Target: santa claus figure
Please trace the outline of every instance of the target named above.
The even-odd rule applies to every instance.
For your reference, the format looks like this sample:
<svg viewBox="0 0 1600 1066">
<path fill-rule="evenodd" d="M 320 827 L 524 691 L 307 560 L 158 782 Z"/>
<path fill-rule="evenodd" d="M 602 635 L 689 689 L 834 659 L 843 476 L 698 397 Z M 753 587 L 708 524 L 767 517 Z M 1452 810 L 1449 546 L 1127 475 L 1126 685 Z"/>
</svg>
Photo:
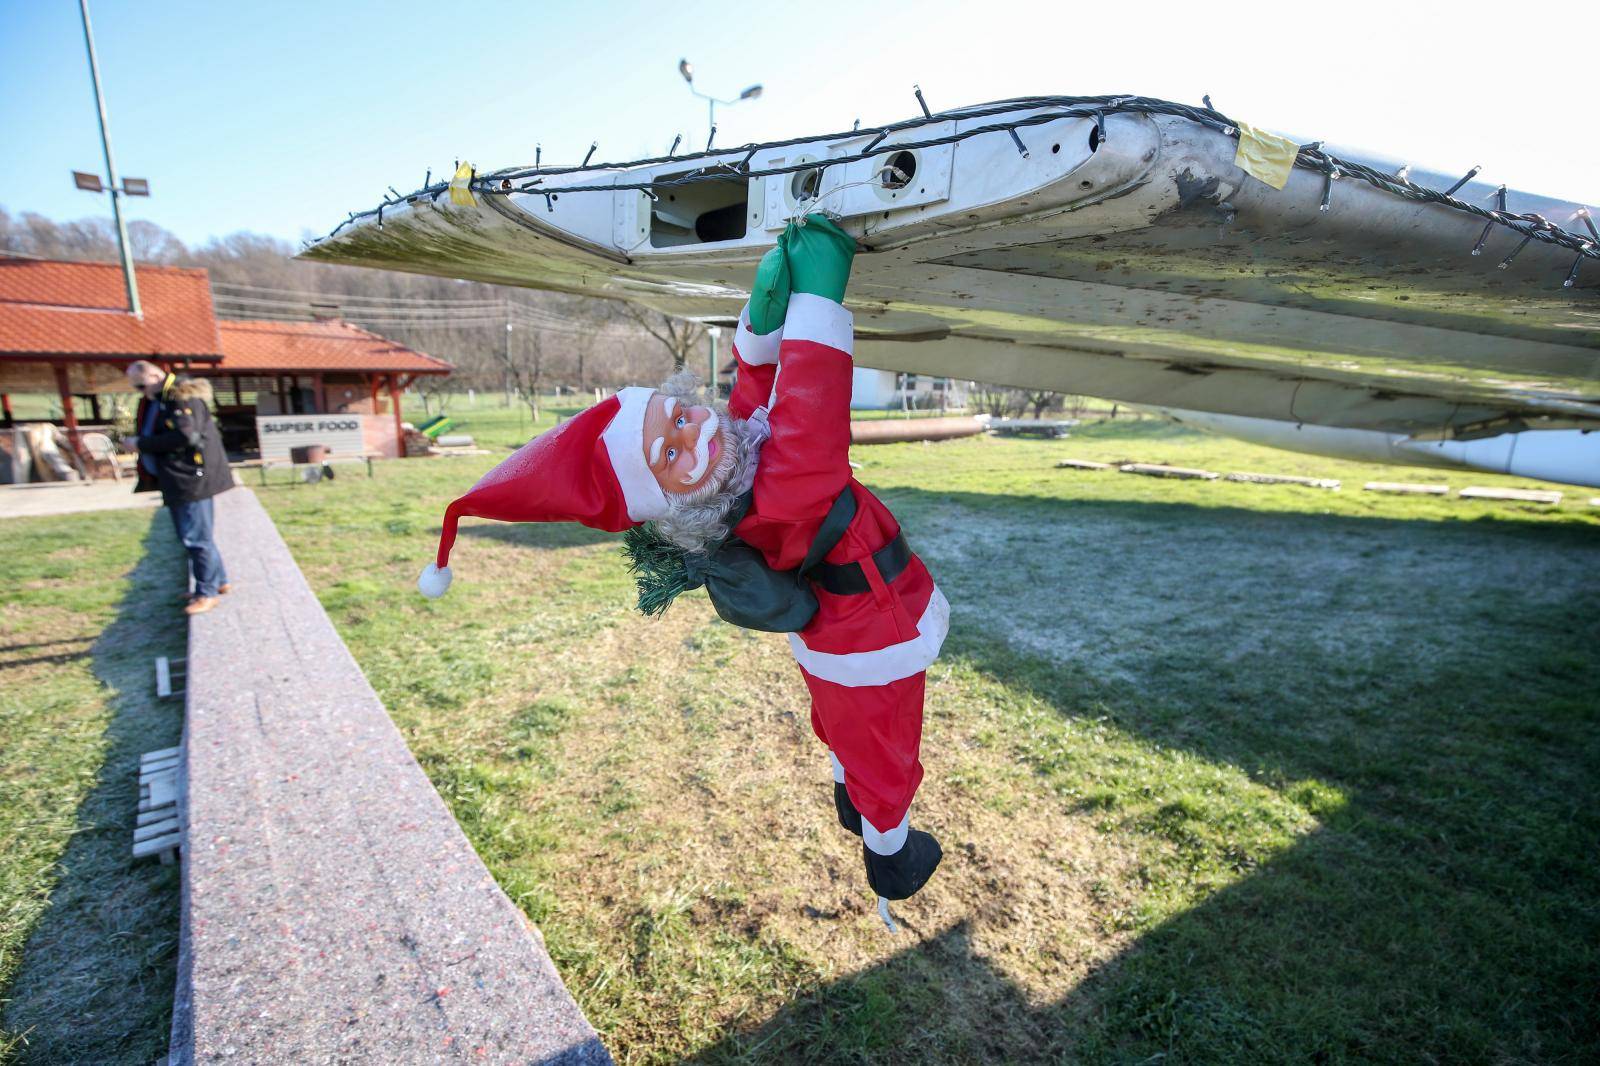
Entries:
<svg viewBox="0 0 1600 1066">
<path fill-rule="evenodd" d="M 418 582 L 426 595 L 442 595 L 450 580 L 448 557 L 461 516 L 513 521 L 574 521 L 605 531 L 639 530 L 684 560 L 691 575 L 715 571 L 733 544 L 793 595 L 772 611 L 758 603 L 752 613 L 791 622 L 741 623 L 775 629 L 796 626 L 787 636 L 809 692 L 813 730 L 828 749 L 838 821 L 862 839 L 866 879 L 881 899 L 906 899 L 923 886 L 941 861 L 941 847 L 930 834 L 911 828 L 909 810 L 923 774 L 919 754 L 926 670 L 938 654 L 948 626 L 949 605 L 884 504 L 853 478 L 849 460 L 853 317 L 842 305 L 855 242 L 825 217 L 814 215 L 790 226 L 763 265 L 735 336 L 736 382 L 727 406 L 702 401 L 693 375 L 677 374 L 658 389 L 630 387 L 533 440 L 493 470 L 447 510 L 437 559 Z M 740 578 L 709 586 L 722 616 L 739 621 L 745 614 L 726 605 L 761 583 Z"/>
</svg>

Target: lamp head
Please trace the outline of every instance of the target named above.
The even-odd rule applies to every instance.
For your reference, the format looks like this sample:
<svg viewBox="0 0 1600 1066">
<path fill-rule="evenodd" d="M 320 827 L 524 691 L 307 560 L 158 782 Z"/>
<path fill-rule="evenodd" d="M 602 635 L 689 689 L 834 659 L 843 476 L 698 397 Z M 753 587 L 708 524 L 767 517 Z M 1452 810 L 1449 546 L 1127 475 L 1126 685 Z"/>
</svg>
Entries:
<svg viewBox="0 0 1600 1066">
<path fill-rule="evenodd" d="M 687 59 L 680 59 L 678 66 L 679 73 L 687 83 L 692 85 L 693 79 L 693 68 Z"/>
<path fill-rule="evenodd" d="M 740 100 L 745 100 L 754 99 L 760 97 L 762 93 L 762 87 L 759 83 L 745 89 L 740 95 Z"/>
</svg>

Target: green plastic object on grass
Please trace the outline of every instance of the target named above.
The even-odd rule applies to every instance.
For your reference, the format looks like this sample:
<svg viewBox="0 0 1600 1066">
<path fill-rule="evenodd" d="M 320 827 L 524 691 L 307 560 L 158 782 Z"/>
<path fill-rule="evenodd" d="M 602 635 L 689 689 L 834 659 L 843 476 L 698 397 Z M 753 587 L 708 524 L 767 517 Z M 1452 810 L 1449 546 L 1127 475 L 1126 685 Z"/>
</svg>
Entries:
<svg viewBox="0 0 1600 1066">
<path fill-rule="evenodd" d="M 453 421 L 446 415 L 438 415 L 418 426 L 419 431 L 431 439 L 436 439 L 441 434 L 455 428 Z"/>
<path fill-rule="evenodd" d="M 758 267 L 750 301 L 750 328 L 756 335 L 766 335 L 780 328 L 785 320 L 790 294 L 797 291 L 842 303 L 855 250 L 855 240 L 823 215 L 810 215 L 803 222 L 791 221 L 780 236 L 776 245 L 765 254 Z"/>
</svg>

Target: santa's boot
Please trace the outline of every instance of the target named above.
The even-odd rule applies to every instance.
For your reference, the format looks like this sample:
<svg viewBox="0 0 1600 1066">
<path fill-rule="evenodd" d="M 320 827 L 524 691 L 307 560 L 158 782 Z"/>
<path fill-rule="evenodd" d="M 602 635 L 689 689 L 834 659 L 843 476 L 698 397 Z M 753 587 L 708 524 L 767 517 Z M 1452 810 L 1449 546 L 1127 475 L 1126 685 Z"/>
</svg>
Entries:
<svg viewBox="0 0 1600 1066">
<path fill-rule="evenodd" d="M 922 888 L 936 870 L 942 858 L 942 850 L 936 839 L 928 833 L 912 829 L 907 832 L 904 843 L 897 851 L 889 855 L 879 854 L 864 844 L 863 852 L 869 884 L 880 897 L 890 900 L 906 899 Z"/>
<path fill-rule="evenodd" d="M 858 836 L 862 836 L 862 818 L 850 798 L 843 782 L 834 782 L 834 801 L 840 825 L 848 831 Z"/>
<path fill-rule="evenodd" d="M 841 827 L 857 836 L 862 836 L 862 817 L 849 796 L 845 783 L 845 773 L 842 765 L 831 748 L 828 752 L 833 774 L 834 803 Z"/>
</svg>

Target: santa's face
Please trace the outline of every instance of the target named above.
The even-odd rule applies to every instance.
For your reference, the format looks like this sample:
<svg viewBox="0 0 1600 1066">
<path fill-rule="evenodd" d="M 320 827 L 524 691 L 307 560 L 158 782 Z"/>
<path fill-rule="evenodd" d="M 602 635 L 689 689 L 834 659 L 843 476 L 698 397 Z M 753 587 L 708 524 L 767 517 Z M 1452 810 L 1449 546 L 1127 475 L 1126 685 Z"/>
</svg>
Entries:
<svg viewBox="0 0 1600 1066">
<path fill-rule="evenodd" d="M 711 407 L 688 405 L 676 397 L 657 392 L 649 401 L 643 425 L 643 448 L 646 461 L 661 489 L 669 495 L 680 495 L 700 489 L 712 473 L 720 467 L 717 460 L 726 447 L 725 432 L 716 413 Z"/>
</svg>

